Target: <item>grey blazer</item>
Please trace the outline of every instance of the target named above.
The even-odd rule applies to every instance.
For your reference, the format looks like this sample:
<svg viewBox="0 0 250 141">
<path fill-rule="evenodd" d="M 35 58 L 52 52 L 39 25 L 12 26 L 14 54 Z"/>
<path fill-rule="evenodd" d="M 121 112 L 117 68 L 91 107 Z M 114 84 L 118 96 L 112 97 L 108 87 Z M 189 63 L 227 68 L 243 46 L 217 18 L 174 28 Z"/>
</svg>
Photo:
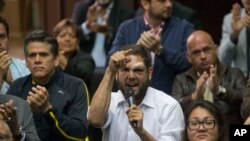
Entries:
<svg viewBox="0 0 250 141">
<path fill-rule="evenodd" d="M 14 102 L 14 106 L 18 107 L 17 108 L 17 113 L 18 123 L 23 126 L 23 130 L 25 133 L 25 137 L 24 141 L 40 141 L 40 140 L 37 134 L 33 119 L 33 115 L 27 102 L 24 100 L 18 97 L 10 95 L 0 95 L 0 104 L 2 104 L 8 102 L 11 98 Z"/>
</svg>

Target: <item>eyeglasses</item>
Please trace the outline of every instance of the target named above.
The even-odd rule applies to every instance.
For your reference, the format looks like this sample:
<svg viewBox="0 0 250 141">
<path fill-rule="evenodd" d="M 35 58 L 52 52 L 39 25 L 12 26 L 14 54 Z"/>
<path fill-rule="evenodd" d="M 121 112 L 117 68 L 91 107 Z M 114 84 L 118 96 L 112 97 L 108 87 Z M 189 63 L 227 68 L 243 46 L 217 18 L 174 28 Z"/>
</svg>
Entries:
<svg viewBox="0 0 250 141">
<path fill-rule="evenodd" d="M 210 53 L 212 50 L 216 45 L 211 45 L 213 46 L 207 46 L 199 50 L 196 50 L 190 51 L 190 54 L 196 57 L 201 56 L 201 54 L 202 52 L 206 54 Z"/>
<path fill-rule="evenodd" d="M 198 130 L 199 129 L 201 124 L 202 124 L 202 125 L 206 130 L 210 130 L 214 129 L 216 121 L 214 120 L 206 120 L 204 121 L 188 121 L 188 125 L 187 123 L 189 130 L 193 131 L 196 130 Z"/>
</svg>

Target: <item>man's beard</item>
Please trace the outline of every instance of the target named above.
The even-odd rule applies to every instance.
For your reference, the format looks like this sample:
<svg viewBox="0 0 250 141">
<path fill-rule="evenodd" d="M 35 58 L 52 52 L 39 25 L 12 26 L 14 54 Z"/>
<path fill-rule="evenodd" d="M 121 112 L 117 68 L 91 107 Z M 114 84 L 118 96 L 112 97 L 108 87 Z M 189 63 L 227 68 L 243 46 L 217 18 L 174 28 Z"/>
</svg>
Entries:
<svg viewBox="0 0 250 141">
<path fill-rule="evenodd" d="M 144 98 L 146 94 L 147 90 L 149 86 L 149 81 L 145 82 L 147 83 L 143 83 L 145 84 L 143 85 L 142 86 L 139 90 L 138 94 L 135 95 L 135 100 L 138 101 L 142 101 Z"/>
<path fill-rule="evenodd" d="M 134 95 L 136 101 L 139 100 L 137 101 L 143 100 L 144 96 L 145 97 L 147 90 L 149 86 L 149 82 L 151 81 L 147 80 L 148 81 L 144 83 L 141 88 L 140 87 L 138 93 Z M 123 95 L 125 92 L 125 88 L 127 86 L 124 86 L 124 89 L 118 80 L 117 82 L 118 88 L 122 91 Z"/>
</svg>

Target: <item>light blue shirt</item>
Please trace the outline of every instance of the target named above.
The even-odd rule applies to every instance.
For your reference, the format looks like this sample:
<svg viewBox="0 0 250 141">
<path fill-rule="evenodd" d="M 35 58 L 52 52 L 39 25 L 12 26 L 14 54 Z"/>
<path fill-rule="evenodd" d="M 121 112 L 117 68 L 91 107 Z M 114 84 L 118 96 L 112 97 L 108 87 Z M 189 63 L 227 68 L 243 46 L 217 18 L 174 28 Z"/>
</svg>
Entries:
<svg viewBox="0 0 250 141">
<path fill-rule="evenodd" d="M 12 76 L 12 79 L 15 80 L 20 77 L 26 76 L 26 75 L 30 74 L 30 72 L 28 68 L 26 67 L 25 62 L 25 61 L 20 59 L 14 58 L 13 57 L 9 66 L 10 71 Z M 6 94 L 6 93 L 10 86 L 7 82 L 4 81 L 1 88 L 0 94 Z"/>
<path fill-rule="evenodd" d="M 243 71 L 244 75 L 247 76 L 247 67 L 247 39 L 248 41 L 246 33 L 247 27 L 245 27 L 240 31 L 237 44 L 235 44 L 231 41 L 230 36 L 233 30 L 231 25 L 232 21 L 232 13 L 230 13 L 224 16 L 224 18 L 222 28 L 222 38 L 220 42 L 220 45 L 218 55 L 220 61 L 228 66 L 239 68 Z M 241 16 L 243 16 L 245 12 L 245 9 L 241 9 Z"/>
<path fill-rule="evenodd" d="M 175 99 L 161 91 L 155 89 L 150 86 L 147 91 L 146 95 L 139 107 L 142 111 L 144 115 L 143 118 L 143 126 L 147 132 L 148 132 L 158 141 L 181 141 L 181 134 L 184 129 L 184 124 L 185 126 L 183 112 L 179 104 Z M 103 133 L 103 141 L 142 141 L 139 137 L 134 131 L 132 127 L 130 126 L 126 112 L 128 109 L 128 105 L 121 91 L 113 92 L 111 96 L 111 101 L 106 121 L 102 127 Z"/>
</svg>

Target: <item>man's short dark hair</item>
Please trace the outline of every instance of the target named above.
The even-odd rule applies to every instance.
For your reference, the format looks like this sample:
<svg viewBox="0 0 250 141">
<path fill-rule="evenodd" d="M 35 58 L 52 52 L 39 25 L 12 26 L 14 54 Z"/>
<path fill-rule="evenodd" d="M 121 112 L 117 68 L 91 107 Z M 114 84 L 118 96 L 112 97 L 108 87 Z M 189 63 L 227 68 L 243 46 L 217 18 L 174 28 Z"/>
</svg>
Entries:
<svg viewBox="0 0 250 141">
<path fill-rule="evenodd" d="M 27 47 L 29 43 L 34 42 L 38 42 L 47 43 L 51 46 L 50 49 L 50 50 L 54 57 L 58 56 L 58 43 L 57 41 L 53 36 L 46 32 L 39 30 L 35 30 L 37 31 L 34 31 L 27 36 L 24 41 L 24 51 L 26 58 L 28 54 L 28 50 Z"/>
<path fill-rule="evenodd" d="M 8 38 L 9 36 L 9 26 L 5 18 L 4 18 L 0 16 L 0 23 L 4 25 Z"/>
</svg>

